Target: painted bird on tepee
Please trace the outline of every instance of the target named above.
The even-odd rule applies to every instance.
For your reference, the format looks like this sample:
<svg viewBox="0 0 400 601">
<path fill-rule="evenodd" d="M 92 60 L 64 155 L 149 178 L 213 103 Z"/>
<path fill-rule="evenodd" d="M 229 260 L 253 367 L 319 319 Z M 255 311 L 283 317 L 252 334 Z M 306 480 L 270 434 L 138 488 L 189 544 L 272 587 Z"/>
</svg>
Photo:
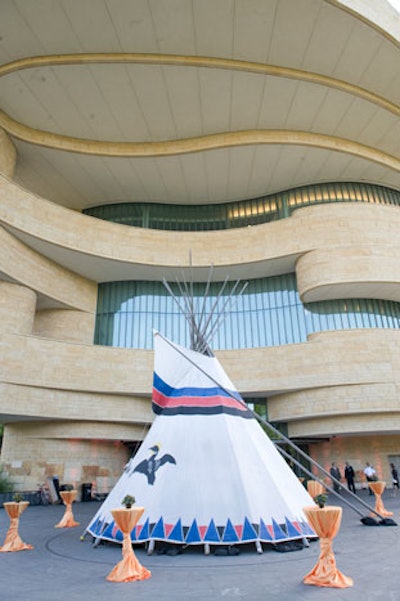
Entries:
<svg viewBox="0 0 400 601">
<path fill-rule="evenodd" d="M 110 509 L 121 506 L 121 501 L 126 494 L 134 494 L 137 504 L 145 508 L 142 518 L 131 534 L 132 541 L 140 543 L 149 542 L 153 548 L 156 541 L 183 545 L 233 545 L 254 542 L 260 552 L 261 543 L 277 543 L 314 536 L 303 513 L 303 507 L 314 504 L 310 496 L 248 408 L 215 356 L 209 352 L 205 354 L 178 345 L 156 332 L 154 338 L 154 371 L 152 406 L 156 416 L 137 454 L 131 458 L 118 482 L 99 509 L 87 528 L 94 538 L 122 542 L 122 535 L 115 526 Z"/>
<path fill-rule="evenodd" d="M 147 477 L 148 484 L 153 485 L 155 481 L 157 471 L 160 467 L 166 463 L 176 463 L 176 462 L 173 456 L 167 453 L 158 458 L 158 456 L 160 449 L 160 445 L 157 444 L 150 447 L 151 454 L 148 459 L 144 459 L 137 465 L 133 468 L 133 472 L 139 472 L 145 474 Z"/>
</svg>

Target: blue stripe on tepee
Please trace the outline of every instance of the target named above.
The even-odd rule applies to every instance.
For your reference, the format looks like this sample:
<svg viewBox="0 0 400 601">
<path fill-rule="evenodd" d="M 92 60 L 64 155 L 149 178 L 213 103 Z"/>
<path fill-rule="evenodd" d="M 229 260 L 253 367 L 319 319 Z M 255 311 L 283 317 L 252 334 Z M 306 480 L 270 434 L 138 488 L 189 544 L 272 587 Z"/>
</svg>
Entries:
<svg viewBox="0 0 400 601">
<path fill-rule="evenodd" d="M 214 542 L 218 543 L 220 542 L 220 538 L 213 519 L 212 519 L 208 526 L 206 533 L 204 537 L 204 542 L 208 542 L 210 543 Z"/>
<path fill-rule="evenodd" d="M 285 517 L 286 527 L 288 536 L 292 538 L 299 537 L 301 539 L 302 535 L 299 531 L 294 525 L 287 517 Z"/>
<path fill-rule="evenodd" d="M 274 539 L 276 540 L 283 539 L 287 539 L 288 537 L 287 535 L 277 523 L 273 518 L 272 520 L 272 524 L 274 535 Z"/>
<path fill-rule="evenodd" d="M 137 536 L 137 540 L 141 541 L 142 540 L 147 540 L 149 537 L 149 519 L 147 519 L 143 525 L 143 526 L 138 537 Z"/>
<path fill-rule="evenodd" d="M 194 519 L 190 527 L 185 539 L 186 543 L 195 543 L 199 542 L 200 543 L 202 541 L 198 527 L 196 519 Z"/>
<path fill-rule="evenodd" d="M 228 519 L 227 524 L 226 524 L 222 538 L 222 542 L 230 543 L 239 541 L 239 538 L 234 528 L 230 519 Z"/>
<path fill-rule="evenodd" d="M 272 541 L 273 539 L 270 533 L 270 532 L 262 519 L 260 519 L 260 528 L 259 537 L 261 540 L 268 541 Z"/>
<path fill-rule="evenodd" d="M 206 380 L 207 384 L 202 383 L 198 386 L 184 387 L 178 387 L 172 386 L 166 382 L 154 371 L 153 376 L 153 385 L 156 390 L 166 397 L 177 398 L 184 397 L 214 397 L 220 396 L 231 400 L 232 396 L 236 400 L 242 401 L 243 400 L 238 391 L 232 390 L 227 391 L 218 385 L 210 386 L 209 381 Z"/>
<path fill-rule="evenodd" d="M 184 540 L 182 524 L 181 519 L 180 518 L 173 528 L 168 537 L 169 542 L 170 541 L 179 542 L 183 542 Z"/>
<path fill-rule="evenodd" d="M 242 535 L 241 540 L 244 541 L 249 540 L 253 540 L 258 538 L 257 532 L 249 521 L 247 517 L 246 517 L 244 522 Z"/>
<path fill-rule="evenodd" d="M 152 534 L 151 533 L 152 538 L 156 538 L 165 539 L 165 535 L 163 518 L 161 517 L 154 527 Z"/>
</svg>

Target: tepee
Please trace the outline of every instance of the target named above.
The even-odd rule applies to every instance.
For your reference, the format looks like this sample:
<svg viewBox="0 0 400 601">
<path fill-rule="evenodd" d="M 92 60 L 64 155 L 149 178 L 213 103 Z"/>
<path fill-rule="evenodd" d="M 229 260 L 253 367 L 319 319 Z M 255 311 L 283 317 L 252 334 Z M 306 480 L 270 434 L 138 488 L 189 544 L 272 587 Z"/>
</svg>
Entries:
<svg viewBox="0 0 400 601">
<path fill-rule="evenodd" d="M 281 543 L 315 536 L 305 518 L 302 508 L 313 504 L 313 500 L 245 404 L 216 357 L 211 353 L 204 354 L 178 345 L 156 332 L 154 343 L 155 352 L 152 406 L 156 417 L 138 452 L 127 464 L 122 475 L 87 527 L 87 531 L 96 539 L 122 542 L 122 535 L 115 525 L 110 510 L 121 505 L 121 501 L 126 494 L 134 495 L 137 504 L 146 508 L 142 518 L 131 534 L 132 542 L 148 542 L 151 550 L 157 540 L 181 545 L 202 545 L 209 549 L 210 545 L 232 545 L 255 542 L 258 552 L 262 551 L 261 543 Z"/>
</svg>

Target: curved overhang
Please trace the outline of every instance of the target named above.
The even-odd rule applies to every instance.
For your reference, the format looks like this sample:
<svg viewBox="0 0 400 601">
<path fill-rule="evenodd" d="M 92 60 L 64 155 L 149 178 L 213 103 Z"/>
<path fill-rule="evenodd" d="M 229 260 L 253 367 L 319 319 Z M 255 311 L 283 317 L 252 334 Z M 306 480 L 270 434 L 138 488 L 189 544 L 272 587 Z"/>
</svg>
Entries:
<svg viewBox="0 0 400 601">
<path fill-rule="evenodd" d="M 330 439 L 337 437 L 343 438 L 348 437 L 386 435 L 397 435 L 398 431 L 398 424 L 400 420 L 400 413 L 397 411 L 386 411 L 377 411 L 366 414 L 342 415 L 335 415 L 325 418 L 317 418 L 304 421 L 306 422 L 290 423 L 288 426 L 288 434 L 292 439 L 301 438 L 306 438 L 309 443 L 313 439 L 325 438 Z"/>
<path fill-rule="evenodd" d="M 102 221 L 80 214 L 85 208 L 116 202 L 147 202 L 202 205 L 255 198 L 301 186 L 326 182 L 366 182 L 400 190 L 400 29 L 398 17 L 386 0 L 215 0 L 164 2 L 122 0 L 93 3 L 55 3 L 51 1 L 11 0 L 0 3 L 0 18 L 3 34 L 0 46 L 0 245 L 3 251 L 0 261 L 4 322 L 0 339 L 5 361 L 0 362 L 1 422 L 32 420 L 40 451 L 42 439 L 71 437 L 140 440 L 140 430 L 151 422 L 150 405 L 153 352 L 91 345 L 98 281 L 175 279 L 191 256 L 195 281 L 206 280 L 212 263 L 215 278 L 253 278 L 295 272 L 302 302 L 354 297 L 400 300 L 398 267 L 400 220 L 399 207 L 349 203 L 301 208 L 286 219 L 241 229 L 209 232 L 175 232 L 134 228 Z M 287 421 L 290 436 L 311 439 L 399 432 L 399 329 L 361 329 L 314 333 L 305 343 L 216 353 L 243 396 L 268 399 L 271 420 Z M 15 452 L 26 433 L 22 428 L 15 432 Z M 60 458 L 69 457 L 67 446 L 61 446 Z"/>
<path fill-rule="evenodd" d="M 400 293 L 398 268 L 400 217 L 398 207 L 358 203 L 338 203 L 305 207 L 296 210 L 290 218 L 245 228 L 206 232 L 183 232 L 152 230 L 115 224 L 77 213 L 28 193 L 6 178 L 0 176 L 0 224 L 5 228 L 0 238 L 3 248 L 0 270 L 5 278 L 35 289 L 41 298 L 40 307 L 68 306 L 83 309 L 93 308 L 95 290 L 94 283 L 128 280 L 175 280 L 192 257 L 191 268 L 197 281 L 207 281 L 211 264 L 216 279 L 252 279 L 296 272 L 299 294 L 304 303 L 339 298 L 379 298 L 400 302 Z M 59 284 L 55 290 L 52 283 L 56 273 Z"/>
<path fill-rule="evenodd" d="M 384 244 L 362 245 L 358 246 L 354 244 L 339 248 L 319 249 L 311 251 L 301 256 L 298 260 L 296 266 L 297 285 L 302 302 L 306 303 L 341 298 L 382 298 L 399 302 L 400 274 L 396 276 L 400 247 L 393 239 L 393 245 Z"/>
<path fill-rule="evenodd" d="M 381 5 L 378 16 L 372 7 L 359 7 L 355 1 L 299 0 L 284 3 L 273 0 L 255 0 L 250 7 L 245 1 L 225 2 L 180 3 L 167 9 L 145 3 L 132 14 L 132 2 L 120 2 L 117 13 L 111 9 L 93 15 L 69 7 L 68 15 L 52 9 L 44 16 L 26 0 L 9 3 L 9 10 L 0 9 L 0 16 L 9 36 L 0 53 L 1 128 L 8 133 L 18 153 L 15 180 L 28 189 L 56 203 L 79 211 L 91 206 L 114 202 L 137 201 L 204 204 L 251 198 L 310 183 L 326 181 L 366 181 L 400 189 L 400 136 L 398 90 L 400 84 L 399 35 L 390 24 L 394 13 L 388 2 Z M 11 44 L 11 37 L 24 40 L 24 54 Z"/>
</svg>

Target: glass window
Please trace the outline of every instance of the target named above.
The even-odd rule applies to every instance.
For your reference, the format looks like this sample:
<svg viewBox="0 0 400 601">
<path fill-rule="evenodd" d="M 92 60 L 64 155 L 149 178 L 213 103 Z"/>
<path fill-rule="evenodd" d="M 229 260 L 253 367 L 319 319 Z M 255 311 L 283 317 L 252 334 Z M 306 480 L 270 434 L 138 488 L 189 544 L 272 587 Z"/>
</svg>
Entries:
<svg viewBox="0 0 400 601">
<path fill-rule="evenodd" d="M 251 280 L 243 294 L 238 294 L 242 287 L 238 287 L 231 303 L 226 303 L 233 287 L 233 282 L 226 286 L 217 303 L 217 311 L 210 320 L 209 315 L 221 290 L 222 283 L 211 283 L 208 296 L 204 299 L 206 283 L 193 283 L 194 310 L 201 328 L 206 329 L 206 338 L 214 350 L 273 346 L 304 342 L 309 334 L 320 331 L 359 328 L 400 328 L 400 303 L 370 299 L 346 299 L 302 304 L 296 288 L 295 274 Z M 161 282 L 125 282 L 100 283 L 98 290 L 97 314 L 95 333 L 95 344 L 122 347 L 147 349 L 152 348 L 152 331 L 156 329 L 176 342 L 190 347 L 189 330 L 185 317 L 174 300 L 167 292 Z M 184 302 L 180 297 L 179 287 L 175 284 L 170 285 L 183 308 Z"/>
<path fill-rule="evenodd" d="M 297 208 L 324 202 L 360 202 L 386 204 L 400 206 L 400 192 L 380 186 L 350 182 L 346 183 L 332 183 L 321 185 L 305 186 L 264 197 L 228 203 L 207 205 L 177 205 L 154 203 L 117 203 L 92 207 L 83 211 L 86 214 L 100 219 L 131 226 L 174 231 L 203 231 L 245 227 L 260 223 L 265 223 L 287 217 Z"/>
</svg>

